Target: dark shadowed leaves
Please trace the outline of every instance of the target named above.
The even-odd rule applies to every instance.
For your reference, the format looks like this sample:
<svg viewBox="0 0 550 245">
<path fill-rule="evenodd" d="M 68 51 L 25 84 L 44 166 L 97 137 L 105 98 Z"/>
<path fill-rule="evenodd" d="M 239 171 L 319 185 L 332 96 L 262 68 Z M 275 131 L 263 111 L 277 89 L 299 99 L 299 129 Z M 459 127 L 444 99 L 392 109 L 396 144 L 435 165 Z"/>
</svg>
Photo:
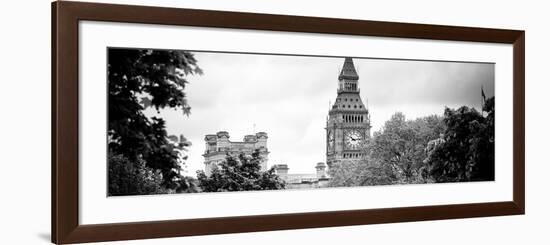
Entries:
<svg viewBox="0 0 550 245">
<path fill-rule="evenodd" d="M 183 51 L 157 50 L 125 49 L 111 48 L 108 51 L 108 122 L 109 150 L 115 154 L 124 156 L 127 160 L 136 164 L 143 161 L 147 167 L 161 172 L 163 181 L 162 186 L 172 190 L 180 188 L 179 181 L 183 178 L 178 174 L 181 168 L 179 160 L 179 151 L 168 141 L 164 120 L 160 118 L 147 118 L 142 111 L 147 107 L 152 107 L 158 110 L 164 108 L 172 108 L 181 110 L 183 114 L 189 114 L 191 109 L 187 102 L 186 95 L 184 91 L 189 75 L 203 73 L 198 67 L 193 54 Z"/>
<path fill-rule="evenodd" d="M 437 182 L 481 181 L 487 181 L 494 180 L 495 163 L 494 160 L 494 97 L 485 100 L 483 110 L 488 115 L 484 116 L 473 108 L 463 107 L 454 110 L 446 107 L 444 121 L 447 127 L 443 136 L 428 149 L 428 156 L 426 160 L 430 168 L 430 173 Z"/>
</svg>

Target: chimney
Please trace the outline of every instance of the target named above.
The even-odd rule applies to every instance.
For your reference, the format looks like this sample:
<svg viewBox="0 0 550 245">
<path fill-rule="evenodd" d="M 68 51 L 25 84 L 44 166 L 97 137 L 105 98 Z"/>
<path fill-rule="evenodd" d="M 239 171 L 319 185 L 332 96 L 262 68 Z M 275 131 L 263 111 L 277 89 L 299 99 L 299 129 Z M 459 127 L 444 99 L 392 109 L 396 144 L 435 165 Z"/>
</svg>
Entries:
<svg viewBox="0 0 550 245">
<path fill-rule="evenodd" d="M 277 164 L 273 167 L 275 167 L 275 171 L 278 176 L 283 179 L 286 179 L 288 172 L 289 168 L 288 168 L 287 164 Z"/>
<path fill-rule="evenodd" d="M 321 162 L 318 162 L 316 166 L 316 172 L 317 178 L 321 179 L 322 178 L 326 178 L 327 176 L 326 171 L 326 167 L 325 163 Z"/>
</svg>

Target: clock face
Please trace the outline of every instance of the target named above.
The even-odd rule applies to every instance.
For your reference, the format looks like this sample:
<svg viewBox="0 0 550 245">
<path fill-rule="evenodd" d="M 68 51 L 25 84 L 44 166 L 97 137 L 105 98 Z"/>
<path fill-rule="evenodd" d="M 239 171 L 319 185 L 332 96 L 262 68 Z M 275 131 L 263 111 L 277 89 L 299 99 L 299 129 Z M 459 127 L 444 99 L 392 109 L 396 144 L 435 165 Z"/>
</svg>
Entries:
<svg viewBox="0 0 550 245">
<path fill-rule="evenodd" d="M 330 131 L 329 129 L 327 138 L 328 142 L 328 150 L 331 151 L 333 150 L 334 144 L 334 133 L 331 129 Z"/>
<path fill-rule="evenodd" d="M 351 149 L 359 149 L 363 144 L 363 137 L 359 130 L 351 130 L 350 131 L 346 131 L 344 142 L 346 146 L 346 148 Z"/>
</svg>

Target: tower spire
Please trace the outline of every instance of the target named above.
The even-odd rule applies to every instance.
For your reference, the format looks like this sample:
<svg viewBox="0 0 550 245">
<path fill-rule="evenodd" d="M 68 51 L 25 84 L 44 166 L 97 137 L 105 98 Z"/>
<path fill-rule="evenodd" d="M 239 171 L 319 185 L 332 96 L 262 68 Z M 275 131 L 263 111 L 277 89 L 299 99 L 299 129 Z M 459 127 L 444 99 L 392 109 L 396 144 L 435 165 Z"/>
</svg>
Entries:
<svg viewBox="0 0 550 245">
<path fill-rule="evenodd" d="M 358 80 L 359 78 L 356 69 L 354 65 L 353 59 L 349 57 L 346 57 L 344 63 L 344 64 L 340 72 L 339 77 L 338 79 L 341 80 L 345 79 L 348 80 Z"/>
<path fill-rule="evenodd" d="M 350 57 L 346 57 L 343 65 L 338 77 L 339 84 L 338 89 L 338 93 L 345 92 L 353 92 L 357 93 L 359 92 L 358 83 L 359 77 L 356 70 L 353 61 L 354 60 Z"/>
</svg>

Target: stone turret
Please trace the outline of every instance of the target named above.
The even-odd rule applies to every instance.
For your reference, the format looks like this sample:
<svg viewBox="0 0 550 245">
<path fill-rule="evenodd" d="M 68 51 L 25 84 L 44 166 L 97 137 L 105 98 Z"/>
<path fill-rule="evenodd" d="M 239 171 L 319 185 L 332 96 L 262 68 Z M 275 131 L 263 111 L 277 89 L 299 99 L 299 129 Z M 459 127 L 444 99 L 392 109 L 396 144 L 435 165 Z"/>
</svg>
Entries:
<svg viewBox="0 0 550 245">
<path fill-rule="evenodd" d="M 221 139 L 221 138 L 225 138 L 229 139 L 229 133 L 226 131 L 220 131 L 216 133 L 216 136 Z"/>
<path fill-rule="evenodd" d="M 229 148 L 230 146 L 229 137 L 230 137 L 228 132 L 224 131 L 220 131 L 216 133 L 217 139 L 217 144 L 218 150 L 223 149 Z"/>
<path fill-rule="evenodd" d="M 205 146 L 206 152 L 206 153 L 213 152 L 217 151 L 217 135 L 213 134 L 208 134 L 210 135 L 206 135 L 204 139 L 205 140 L 206 148 Z"/>
<path fill-rule="evenodd" d="M 267 133 L 263 132 L 258 132 L 257 134 L 256 132 L 257 143 L 257 147 L 261 149 L 263 148 L 267 148 L 267 140 L 268 138 Z"/>
<path fill-rule="evenodd" d="M 274 164 L 275 171 L 277 175 L 283 179 L 287 179 L 286 178 L 288 174 L 288 171 L 289 169 L 287 164 L 276 164 L 275 166 Z"/>
<path fill-rule="evenodd" d="M 325 163 L 321 162 L 318 162 L 316 166 L 316 172 L 317 178 L 322 179 L 327 177 L 326 169 L 327 167 Z"/>
</svg>

